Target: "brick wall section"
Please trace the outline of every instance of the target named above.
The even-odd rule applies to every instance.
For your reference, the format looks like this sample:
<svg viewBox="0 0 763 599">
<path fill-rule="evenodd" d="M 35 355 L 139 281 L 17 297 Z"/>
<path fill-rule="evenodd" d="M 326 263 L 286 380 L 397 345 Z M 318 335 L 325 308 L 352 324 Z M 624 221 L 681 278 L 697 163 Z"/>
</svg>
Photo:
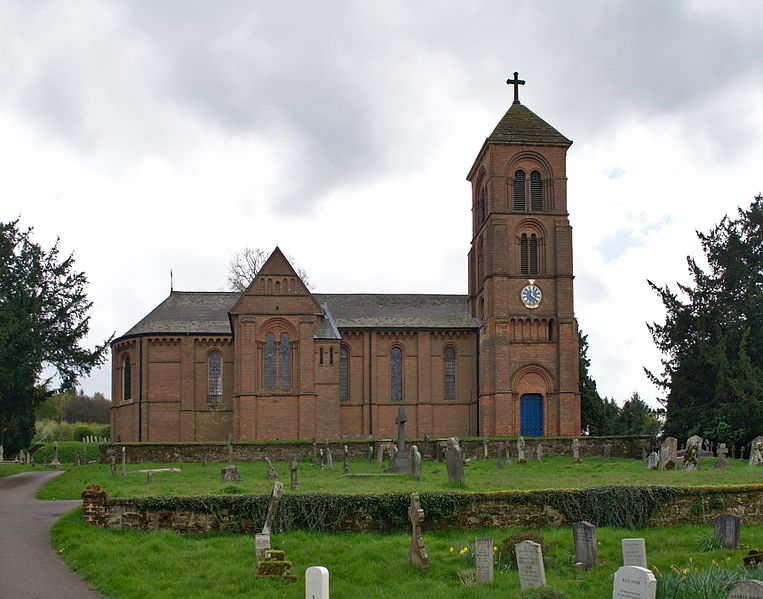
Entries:
<svg viewBox="0 0 763 599">
<path fill-rule="evenodd" d="M 106 527 L 106 507 L 107 493 L 98 485 L 88 485 L 83 491 L 81 495 L 83 502 L 84 519 L 86 523 L 95 525 L 102 527 Z"/>
<path fill-rule="evenodd" d="M 227 443 L 163 443 L 117 444 L 101 444 L 100 462 L 109 464 L 111 451 L 120 460 L 122 446 L 126 447 L 126 458 L 129 463 L 151 462 L 160 463 L 228 462 Z M 233 443 L 234 461 L 258 461 L 267 456 L 273 460 L 287 460 L 293 454 L 299 458 L 312 456 L 312 443 L 307 441 L 291 441 L 287 442 L 267 442 Z M 612 444 L 612 457 L 641 458 L 641 444 L 647 437 L 580 437 L 580 456 L 602 455 L 604 443 Z M 546 438 L 538 439 L 526 438 L 526 455 L 533 455 L 538 442 L 542 443 L 544 456 L 572 456 L 572 438 Z M 333 455 L 342 455 L 342 447 L 347 444 L 351 458 L 366 458 L 369 443 L 376 445 L 380 440 L 366 439 L 349 439 L 328 442 Z M 461 446 L 466 446 L 469 456 L 482 456 L 482 438 L 460 439 Z M 504 439 L 489 439 L 488 445 L 490 458 L 497 458 Z M 416 445 L 421 453 L 425 452 L 424 440 L 419 438 L 406 440 L 407 446 Z M 516 458 L 516 439 L 510 439 L 512 457 Z M 325 442 L 319 442 L 319 447 L 325 446 Z M 434 438 L 432 444 L 432 456 L 434 452 Z"/>
</svg>

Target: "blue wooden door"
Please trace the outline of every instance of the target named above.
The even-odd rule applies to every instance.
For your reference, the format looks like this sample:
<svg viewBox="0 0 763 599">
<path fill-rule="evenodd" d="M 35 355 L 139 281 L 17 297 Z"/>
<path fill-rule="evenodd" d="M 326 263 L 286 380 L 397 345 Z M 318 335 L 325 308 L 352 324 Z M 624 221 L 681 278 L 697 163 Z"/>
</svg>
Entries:
<svg viewBox="0 0 763 599">
<path fill-rule="evenodd" d="M 521 435 L 531 437 L 540 437 L 544 435 L 543 397 L 539 394 L 523 394 L 520 399 L 520 419 Z"/>
</svg>

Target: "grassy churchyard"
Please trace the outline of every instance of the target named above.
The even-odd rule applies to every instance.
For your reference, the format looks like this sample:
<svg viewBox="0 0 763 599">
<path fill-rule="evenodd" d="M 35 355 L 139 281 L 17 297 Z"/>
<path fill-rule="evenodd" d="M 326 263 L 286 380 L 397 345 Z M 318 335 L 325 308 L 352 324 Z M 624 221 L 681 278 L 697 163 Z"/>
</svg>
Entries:
<svg viewBox="0 0 763 599">
<path fill-rule="evenodd" d="M 571 528 L 533 530 L 516 528 L 430 532 L 424 528 L 423 539 L 429 559 L 429 569 L 423 573 L 409 563 L 410 531 L 391 534 L 365 533 L 273 532 L 272 549 L 284 550 L 298 581 L 294 584 L 253 578 L 257 567 L 252 536 L 240 534 L 181 535 L 167 530 L 153 532 L 108 530 L 84 524 L 81 507 L 58 521 L 51 534 L 53 546 L 68 564 L 100 591 L 116 599 L 259 597 L 265 599 L 305 597 L 305 569 L 319 564 L 330 571 L 330 595 L 332 599 L 410 597 L 415 599 L 521 597 L 547 599 L 612 597 L 612 575 L 622 563 L 621 538 L 644 537 L 648 564 L 658 579 L 657 599 L 726 599 L 734 582 L 748 578 L 763 579 L 763 572 L 742 569 L 742 557 L 752 548 L 763 548 L 763 526 L 742 526 L 740 550 L 722 549 L 714 538 L 712 524 L 634 530 L 597 527 L 597 564 L 587 572 L 577 569 Z M 466 488 L 449 484 L 445 464 L 424 461 L 422 482 L 409 477 L 342 477 L 342 458 L 334 461 L 334 470 L 322 470 L 303 458 L 298 467 L 299 491 L 289 490 L 289 469 L 286 462 L 273 462 L 286 493 L 374 493 L 390 491 L 489 491 L 581 488 L 615 485 L 701 486 L 763 483 L 763 469 L 749 467 L 746 460 L 729 460 L 729 469 L 713 469 L 711 458 L 702 459 L 697 472 L 646 470 L 639 459 L 585 457 L 582 465 L 572 466 L 570 457 L 549 457 L 497 469 L 495 460 L 472 459 L 466 468 Z M 263 461 L 237 463 L 243 482 L 220 483 L 220 468 L 225 464 L 127 464 L 127 475 L 112 474 L 108 464 L 72 467 L 37 492 L 40 499 L 77 499 L 86 484 L 100 484 L 111 497 L 122 497 L 252 493 L 270 494 L 273 482 L 267 479 L 267 464 Z M 527 535 L 542 542 L 548 588 L 521 591 L 516 565 L 509 558 L 513 544 Z M 476 537 L 492 537 L 495 550 L 495 575 L 493 583 L 472 584 Z M 349 462 L 350 474 L 379 474 L 383 468 L 355 458 Z M 141 469 L 179 467 L 182 472 L 155 472 L 149 486 Z M 0 466 L 0 476 L 31 467 Z"/>
</svg>

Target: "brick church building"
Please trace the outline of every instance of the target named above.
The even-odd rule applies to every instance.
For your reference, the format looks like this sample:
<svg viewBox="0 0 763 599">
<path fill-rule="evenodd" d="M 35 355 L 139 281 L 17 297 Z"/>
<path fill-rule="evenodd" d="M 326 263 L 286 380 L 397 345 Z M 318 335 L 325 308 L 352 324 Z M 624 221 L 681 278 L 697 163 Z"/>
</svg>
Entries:
<svg viewBox="0 0 763 599">
<path fill-rule="evenodd" d="M 573 309 L 572 231 L 568 220 L 566 190 L 566 151 L 572 142 L 519 102 L 515 73 L 513 103 L 481 147 L 466 177 L 471 186 L 472 232 L 466 295 L 368 294 L 312 294 L 277 247 L 244 292 L 172 292 L 156 308 L 112 344 L 111 439 L 122 442 L 223 441 L 232 433 L 234 440 L 317 439 L 364 436 L 393 437 L 398 406 L 405 406 L 410 436 L 526 435 L 576 435 L 580 433 L 580 404 L 578 388 L 578 335 Z"/>
</svg>

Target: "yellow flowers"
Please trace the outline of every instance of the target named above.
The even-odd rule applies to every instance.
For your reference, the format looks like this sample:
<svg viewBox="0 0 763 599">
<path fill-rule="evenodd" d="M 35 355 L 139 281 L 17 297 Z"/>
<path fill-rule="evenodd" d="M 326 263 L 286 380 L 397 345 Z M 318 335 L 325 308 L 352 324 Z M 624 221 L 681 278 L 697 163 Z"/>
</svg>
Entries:
<svg viewBox="0 0 763 599">
<path fill-rule="evenodd" d="M 454 547 L 451 546 L 449 549 L 449 552 L 452 553 L 455 551 Z"/>
<path fill-rule="evenodd" d="M 497 546 L 493 546 L 493 550 L 495 553 L 498 549 Z"/>
<path fill-rule="evenodd" d="M 459 555 L 463 555 L 469 551 L 469 547 L 464 547 L 461 551 L 460 549 Z"/>
</svg>

